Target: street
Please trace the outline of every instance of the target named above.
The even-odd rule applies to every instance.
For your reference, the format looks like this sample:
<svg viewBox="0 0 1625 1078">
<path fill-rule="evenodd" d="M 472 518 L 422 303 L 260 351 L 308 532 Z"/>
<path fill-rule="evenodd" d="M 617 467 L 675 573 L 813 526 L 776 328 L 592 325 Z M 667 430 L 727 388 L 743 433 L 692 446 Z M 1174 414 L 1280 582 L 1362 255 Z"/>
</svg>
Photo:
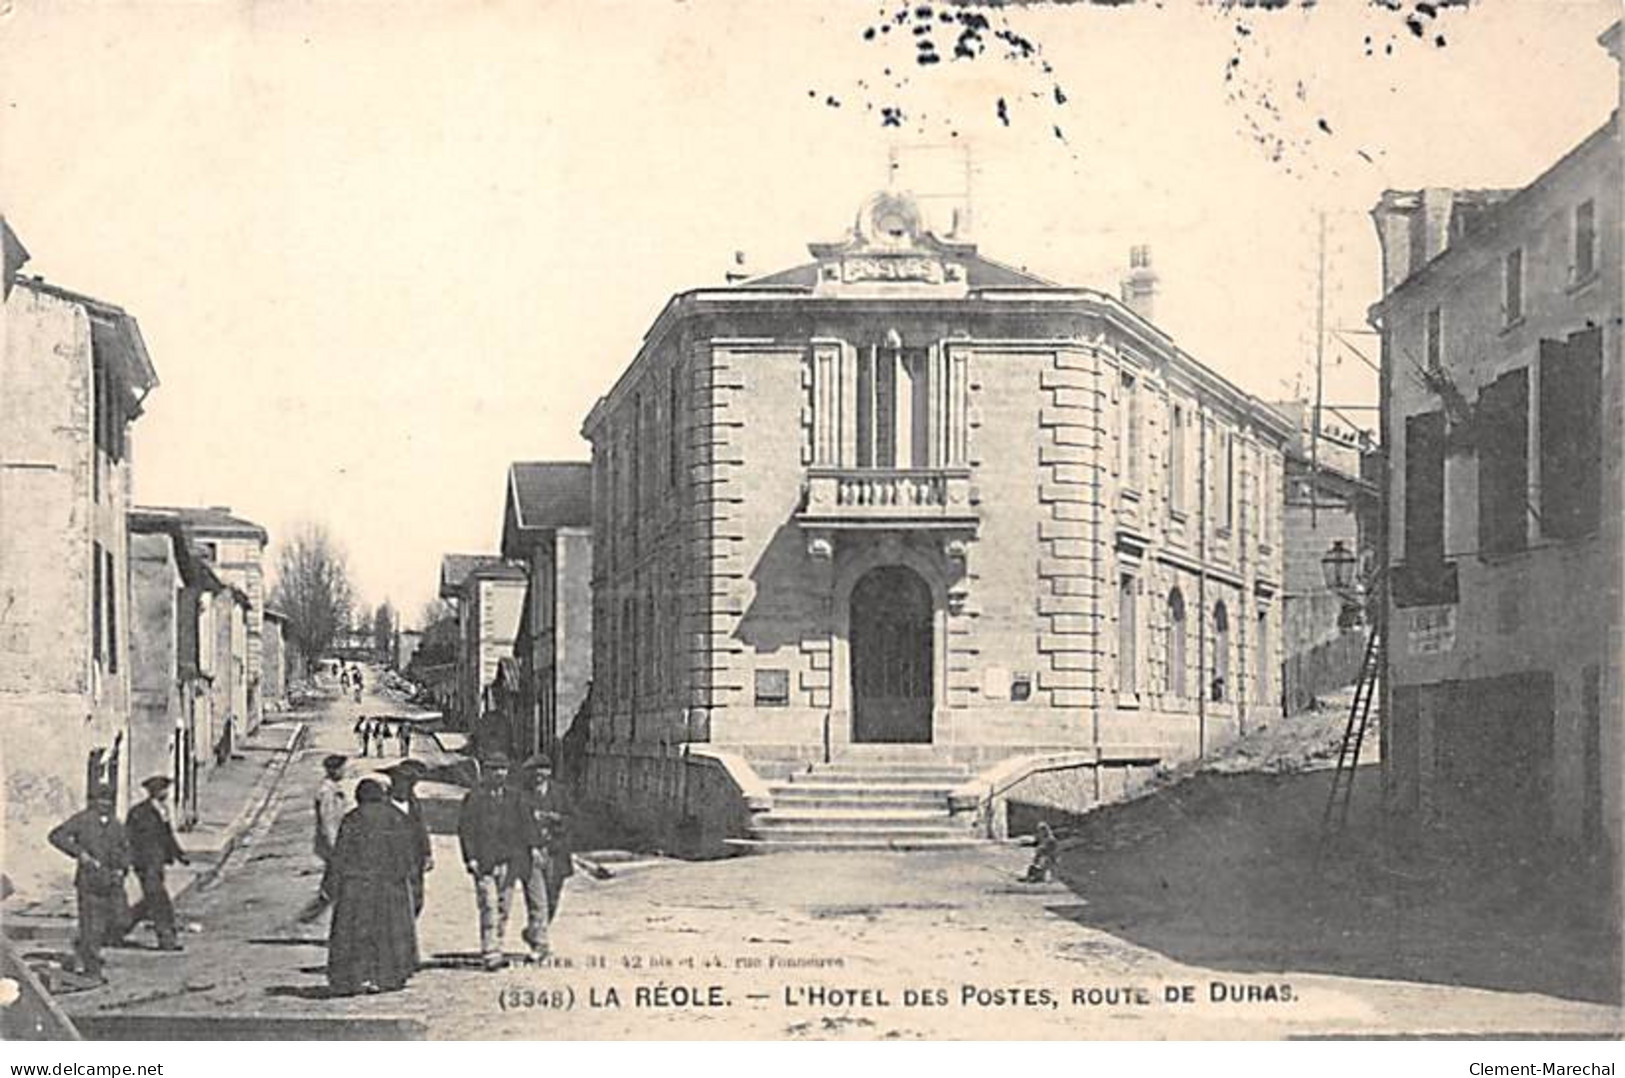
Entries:
<svg viewBox="0 0 1625 1078">
<path fill-rule="evenodd" d="M 165 1030 L 170 1036 L 219 1036 L 234 1023 L 263 1035 L 288 1021 L 304 1036 L 424 1036 L 432 1038 L 1080 1038 L 1519 1033 L 1616 1035 L 1618 1006 L 1560 986 L 1592 983 L 1558 934 L 1487 947 L 1482 923 L 1452 941 L 1450 924 L 1419 912 L 1412 941 L 1402 943 L 1389 916 L 1349 928 L 1333 907 L 1297 901 L 1266 873 L 1227 881 L 1199 852 L 1247 862 L 1233 844 L 1237 815 L 1226 784 L 1255 782 L 1259 776 L 1201 776 L 1155 806 L 1121 806 L 1061 859 L 1064 883 L 1020 884 L 1030 851 L 1007 845 L 929 854 L 785 854 L 700 863 L 654 860 L 612 865 L 609 880 L 580 871 L 568 883 L 554 931 L 555 958 L 543 968 L 519 963 L 521 915 L 509 926 L 510 969 L 493 975 L 478 970 L 475 905 L 455 844 L 456 787 L 421 786 L 436 856 L 419 929 L 423 968 L 402 994 L 327 999 L 323 925 L 297 926 L 294 917 L 317 887 L 310 802 L 324 753 L 355 753 L 354 720 L 400 707 L 375 694 L 376 670 L 363 703 L 331 699 L 310 721 L 310 733 L 258 822 L 217 877 L 185 897 L 181 921 L 195 924 L 179 957 L 142 949 L 110 951 L 110 986 L 65 997 L 65 1008 L 94 1031 Z M 1243 794 L 1278 814 L 1292 787 L 1268 784 Z M 1162 838 L 1199 800 L 1208 814 L 1169 844 Z M 444 757 L 431 738 L 418 738 L 412 755 L 434 764 Z M 352 777 L 397 759 L 352 759 Z M 1478 959 L 1452 967 L 1450 954 Z M 1282 931 L 1301 937 L 1283 949 Z"/>
</svg>

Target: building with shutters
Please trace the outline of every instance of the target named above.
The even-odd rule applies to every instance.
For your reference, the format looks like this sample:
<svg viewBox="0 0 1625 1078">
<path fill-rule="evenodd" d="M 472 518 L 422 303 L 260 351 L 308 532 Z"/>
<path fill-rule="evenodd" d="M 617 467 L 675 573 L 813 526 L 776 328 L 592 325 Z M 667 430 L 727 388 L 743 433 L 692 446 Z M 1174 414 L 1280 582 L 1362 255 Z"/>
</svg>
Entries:
<svg viewBox="0 0 1625 1078">
<path fill-rule="evenodd" d="M 772 780 L 825 762 L 896 761 L 974 777 L 999 768 L 1003 791 L 1074 810 L 1121 790 L 1152 763 L 1204 752 L 1279 708 L 1280 496 L 1288 421 L 1198 363 L 1149 320 L 1156 279 L 1141 248 L 1124 297 L 1055 284 L 983 257 L 972 244 L 931 234 L 908 195 L 886 192 L 867 201 L 844 240 L 810 245 L 813 261 L 777 274 L 674 295 L 648 332 L 641 350 L 584 422 L 593 450 L 593 676 L 590 775 L 597 792 L 651 821 L 693 817 L 744 801 L 757 818 L 772 811 Z"/>
<path fill-rule="evenodd" d="M 1620 763 L 1618 681 L 1620 471 L 1621 149 L 1618 113 L 1524 189 L 1389 191 L 1373 210 L 1384 259 L 1384 296 L 1371 313 L 1383 341 L 1384 444 L 1390 447 L 1386 525 L 1388 718 L 1382 730 L 1387 796 L 1404 819 L 1451 837 L 1530 849 L 1580 848 L 1590 854 L 1618 846 Z M 1618 25 L 1606 39 L 1618 57 Z"/>
<path fill-rule="evenodd" d="M 44 842 L 49 829 L 84 805 L 90 785 L 112 783 L 127 802 L 130 776 L 129 733 L 131 712 L 129 550 L 126 515 L 130 502 L 132 428 L 158 379 L 135 319 L 120 307 L 12 272 L 21 264 L 22 247 L 0 221 L 0 430 L 0 744 L 4 750 L 0 865 L 14 888 L 28 895 L 68 885 L 73 865 Z"/>
</svg>

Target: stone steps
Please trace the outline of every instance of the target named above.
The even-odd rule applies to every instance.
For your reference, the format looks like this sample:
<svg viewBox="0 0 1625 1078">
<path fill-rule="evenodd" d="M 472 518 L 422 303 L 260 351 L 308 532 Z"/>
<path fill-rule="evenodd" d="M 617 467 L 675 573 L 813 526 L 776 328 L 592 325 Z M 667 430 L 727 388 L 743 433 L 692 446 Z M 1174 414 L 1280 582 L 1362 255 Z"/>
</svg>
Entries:
<svg viewBox="0 0 1625 1078">
<path fill-rule="evenodd" d="M 757 818 L 751 838 L 734 843 L 735 847 L 750 852 L 781 850 L 923 850 L 971 846 L 980 841 L 965 822 L 951 816 L 947 794 L 970 777 L 967 769 L 927 758 L 910 760 L 874 759 L 817 764 L 786 779 L 768 784 L 774 798 L 773 809 Z"/>
<path fill-rule="evenodd" d="M 728 846 L 745 853 L 808 852 L 902 852 L 968 849 L 981 845 L 987 841 L 965 831 L 951 836 L 845 837 L 835 839 L 791 838 L 778 837 L 770 840 L 757 838 L 728 840 Z"/>
</svg>

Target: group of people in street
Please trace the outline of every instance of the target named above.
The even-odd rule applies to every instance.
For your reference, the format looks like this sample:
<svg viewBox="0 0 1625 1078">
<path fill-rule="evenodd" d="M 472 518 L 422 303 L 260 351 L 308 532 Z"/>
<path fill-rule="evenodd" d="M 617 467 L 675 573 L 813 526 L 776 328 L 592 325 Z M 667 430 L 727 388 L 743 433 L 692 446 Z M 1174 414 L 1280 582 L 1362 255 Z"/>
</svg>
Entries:
<svg viewBox="0 0 1625 1078">
<path fill-rule="evenodd" d="M 312 922 L 331 905 L 327 973 L 330 990 L 336 995 L 400 990 L 418 967 L 416 921 L 423 908 L 425 876 L 434 867 L 431 842 L 414 786 L 427 771 L 419 761 L 408 759 L 388 770 L 387 787 L 377 774 L 362 779 L 355 788 L 355 806 L 346 813 L 342 778 L 347 758 L 335 754 L 324 759 L 325 776 L 315 795 L 315 852 L 325 865 L 320 891 L 299 917 Z M 547 758 L 538 755 L 514 770 L 504 755 L 494 754 L 481 761 L 479 783 L 461 802 L 458 830 L 462 858 L 473 883 L 478 914 L 482 967 L 494 971 L 508 964 L 502 947 L 516 883 L 524 896 L 527 920 L 522 936 L 534 960 L 549 955 L 548 926 L 556 914 L 565 880 L 573 871 L 567 833 L 568 810 Z"/>
<path fill-rule="evenodd" d="M 322 759 L 323 777 L 314 795 L 315 828 L 313 849 L 323 868 L 319 890 L 297 917 L 310 924 L 331 908 L 326 974 L 334 995 L 397 991 L 420 966 L 416 922 L 423 909 L 426 875 L 435 868 L 430 834 L 415 787 L 429 772 L 424 762 L 410 757 L 361 779 L 354 788 L 354 806 L 349 805 L 344 782 L 349 757 L 333 753 Z M 533 961 L 549 956 L 549 930 L 573 865 L 569 838 L 570 810 L 549 758 L 538 754 L 515 767 L 504 753 L 494 749 L 477 759 L 477 782 L 461 801 L 457 831 L 461 857 L 474 891 L 482 968 L 494 971 L 507 966 L 504 944 L 516 886 L 523 896 L 526 922 L 521 936 Z M 90 978 L 104 980 L 103 947 L 123 942 L 137 924 L 151 922 L 161 951 L 181 951 L 174 907 L 164 876 L 169 865 L 189 863 L 172 826 L 169 802 L 171 779 L 160 774 L 142 782 L 146 794 L 121 823 L 116 814 L 117 790 L 108 784 L 94 787 L 87 807 L 49 832 L 49 843 L 77 862 L 78 934 L 74 945 L 76 969 Z M 127 904 L 126 879 L 133 873 L 140 887 L 140 901 Z"/>
<path fill-rule="evenodd" d="M 386 756 L 386 742 L 392 739 L 397 742 L 399 756 L 405 758 L 410 756 L 412 739 L 412 723 L 404 720 L 394 722 L 384 719 L 362 717 L 357 720 L 354 728 L 359 744 L 361 757 L 375 756 L 380 758 Z"/>
<path fill-rule="evenodd" d="M 362 672 L 359 667 L 353 665 L 347 668 L 341 667 L 340 682 L 342 692 L 352 694 L 355 702 L 360 701 L 364 685 L 364 680 Z"/>
<path fill-rule="evenodd" d="M 146 795 L 120 823 L 116 814 L 116 790 L 110 785 L 98 785 L 92 792 L 89 805 L 52 830 L 47 838 L 51 845 L 76 861 L 75 884 L 79 930 L 74 945 L 77 971 L 99 981 L 105 976 L 101 951 L 104 946 L 122 944 L 138 924 L 149 921 L 155 930 L 159 951 L 180 952 L 173 904 L 164 876 L 168 865 L 190 863 L 175 836 L 170 815 L 169 796 L 172 780 L 159 774 L 142 782 Z M 124 882 L 133 871 L 142 895 L 134 906 L 128 905 Z"/>
</svg>

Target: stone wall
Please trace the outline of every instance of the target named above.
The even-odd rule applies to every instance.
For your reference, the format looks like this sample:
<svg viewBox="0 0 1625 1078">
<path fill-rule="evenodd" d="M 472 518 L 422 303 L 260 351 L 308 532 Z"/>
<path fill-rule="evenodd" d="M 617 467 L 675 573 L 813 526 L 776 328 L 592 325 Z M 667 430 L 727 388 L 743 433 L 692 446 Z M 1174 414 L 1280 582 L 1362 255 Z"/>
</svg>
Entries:
<svg viewBox="0 0 1625 1078">
<path fill-rule="evenodd" d="M 73 866 L 44 843 L 46 831 L 84 804 L 88 754 L 121 748 L 114 777 L 127 804 L 129 695 L 126 511 L 129 504 L 128 453 L 119 461 L 97 451 L 94 442 L 91 331 L 84 309 L 71 301 L 31 289 L 21 280 L 6 302 L 0 423 L 0 642 L 0 747 L 5 787 L 1 799 L 4 872 L 21 892 L 66 885 Z M 114 604 L 111 639 L 103 639 L 100 662 L 94 658 L 93 625 L 96 580 L 102 580 L 103 600 Z M 111 574 L 94 566 L 97 544 L 110 560 Z"/>
</svg>

